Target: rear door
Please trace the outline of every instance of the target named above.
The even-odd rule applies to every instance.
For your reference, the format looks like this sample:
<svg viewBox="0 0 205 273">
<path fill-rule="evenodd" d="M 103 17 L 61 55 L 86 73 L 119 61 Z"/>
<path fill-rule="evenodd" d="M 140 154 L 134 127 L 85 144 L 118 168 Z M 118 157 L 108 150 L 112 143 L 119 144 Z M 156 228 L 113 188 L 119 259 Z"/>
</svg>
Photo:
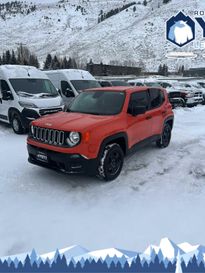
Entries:
<svg viewBox="0 0 205 273">
<path fill-rule="evenodd" d="M 151 117 L 149 113 L 149 98 L 148 91 L 139 91 L 135 93 L 133 93 L 130 97 L 130 99 L 128 109 L 128 120 L 127 118 L 128 124 L 129 145 L 129 147 L 130 147 L 139 142 L 146 139 L 146 138 L 150 137 L 151 133 Z M 136 116 L 132 116 L 131 113 L 131 108 L 133 103 L 140 106 L 145 106 L 147 110 L 144 114 L 141 114 Z"/>
<path fill-rule="evenodd" d="M 154 135 L 159 135 L 161 134 L 162 126 L 164 119 L 166 115 L 166 107 L 164 101 L 165 103 L 165 98 L 163 90 L 155 88 L 151 88 L 149 89 L 150 103 L 149 114 L 150 114 L 152 122 L 151 123 L 151 134 Z"/>
</svg>

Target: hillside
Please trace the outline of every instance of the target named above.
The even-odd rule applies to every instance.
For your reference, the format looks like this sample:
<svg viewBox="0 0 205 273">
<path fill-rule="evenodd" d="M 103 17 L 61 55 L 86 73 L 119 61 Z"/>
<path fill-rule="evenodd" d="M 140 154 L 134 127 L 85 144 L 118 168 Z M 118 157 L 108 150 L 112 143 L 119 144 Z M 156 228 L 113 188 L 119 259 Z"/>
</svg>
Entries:
<svg viewBox="0 0 205 273">
<path fill-rule="evenodd" d="M 35 10 L 30 12 L 18 12 L 15 14 L 1 9 L 0 18 L 1 27 L 0 30 L 0 41 L 1 45 L 0 52 L 15 48 L 20 42 L 27 46 L 43 61 L 48 53 L 63 55 L 70 57 L 75 57 L 80 62 L 85 63 L 91 59 L 95 62 L 99 62 L 117 64 L 140 65 L 149 70 L 156 70 L 160 63 L 167 63 L 171 69 L 175 69 L 180 65 L 185 63 L 185 67 L 203 65 L 202 50 L 197 50 L 193 49 L 193 42 L 181 50 L 193 51 L 199 55 L 196 59 L 188 59 L 179 61 L 166 59 L 167 52 L 173 51 L 178 49 L 165 40 L 165 21 L 178 12 L 182 10 L 189 14 L 192 10 L 203 9 L 204 5 L 201 0 L 190 0 L 187 6 L 185 0 L 173 0 L 167 4 L 161 4 L 162 0 L 150 0 L 146 7 L 138 1 L 136 5 L 132 5 L 128 8 L 99 23 L 98 22 L 99 14 L 108 12 L 113 9 L 120 8 L 134 1 L 130 0 L 63 0 L 59 1 L 55 0 L 48 0 L 44 1 L 34 0 L 32 4 L 28 1 L 21 4 L 23 6 L 36 4 Z M 197 25 L 197 38 L 202 41 L 202 29 Z M 0 3 L 9 2 L 4 0 L 0 0 Z"/>
</svg>

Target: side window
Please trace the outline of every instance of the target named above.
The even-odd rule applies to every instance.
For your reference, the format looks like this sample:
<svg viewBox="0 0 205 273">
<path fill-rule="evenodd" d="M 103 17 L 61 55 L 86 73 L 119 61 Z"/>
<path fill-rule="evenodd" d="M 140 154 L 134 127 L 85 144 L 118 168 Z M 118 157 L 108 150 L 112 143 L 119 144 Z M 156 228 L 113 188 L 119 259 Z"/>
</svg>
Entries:
<svg viewBox="0 0 205 273">
<path fill-rule="evenodd" d="M 130 98 L 130 100 L 128 108 L 128 113 L 131 113 L 132 107 L 134 103 L 137 106 L 145 106 L 148 111 L 149 105 L 148 95 L 147 91 L 141 91 L 139 92 L 133 93 Z"/>
<path fill-rule="evenodd" d="M 72 87 L 70 85 L 67 81 L 61 81 L 61 89 L 63 94 L 65 94 L 67 90 L 68 89 L 72 91 Z"/>
<path fill-rule="evenodd" d="M 5 80 L 1 80 L 1 91 L 10 91 L 10 89 L 6 81 Z"/>
<path fill-rule="evenodd" d="M 164 101 L 165 99 L 164 94 L 161 90 L 157 89 L 150 89 L 150 107 L 151 109 L 159 107 Z"/>
</svg>

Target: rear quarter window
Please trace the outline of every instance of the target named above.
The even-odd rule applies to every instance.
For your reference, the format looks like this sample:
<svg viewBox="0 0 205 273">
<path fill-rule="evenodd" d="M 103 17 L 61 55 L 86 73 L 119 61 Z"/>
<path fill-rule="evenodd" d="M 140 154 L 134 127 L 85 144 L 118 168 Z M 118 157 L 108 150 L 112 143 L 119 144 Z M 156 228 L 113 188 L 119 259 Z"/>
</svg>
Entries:
<svg viewBox="0 0 205 273">
<path fill-rule="evenodd" d="M 165 100 L 164 92 L 162 90 L 158 89 L 151 89 L 149 90 L 150 96 L 150 109 L 153 109 L 161 106 Z"/>
<path fill-rule="evenodd" d="M 140 92 L 136 92 L 131 95 L 128 107 L 128 113 L 132 114 L 131 113 L 131 112 L 133 104 L 135 104 L 137 106 L 145 106 L 148 111 L 149 106 L 148 93 L 147 91 L 138 91 Z"/>
</svg>

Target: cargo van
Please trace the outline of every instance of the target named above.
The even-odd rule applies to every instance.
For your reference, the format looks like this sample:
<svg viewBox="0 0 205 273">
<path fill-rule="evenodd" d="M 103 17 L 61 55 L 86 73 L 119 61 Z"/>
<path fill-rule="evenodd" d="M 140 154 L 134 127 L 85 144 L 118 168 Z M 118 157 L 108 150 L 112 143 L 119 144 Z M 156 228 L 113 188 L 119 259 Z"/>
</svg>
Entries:
<svg viewBox="0 0 205 273">
<path fill-rule="evenodd" d="M 78 69 L 63 69 L 59 70 L 45 71 L 45 72 L 52 82 L 56 88 L 60 91 L 65 103 L 68 103 L 76 96 L 82 91 L 86 89 L 95 88 L 101 87 L 97 80 L 87 71 Z"/>
<path fill-rule="evenodd" d="M 54 86 L 45 73 L 32 66 L 12 65 L 1 65 L 0 68 L 0 121 L 3 121 L 7 123 L 10 123 L 15 133 L 20 134 L 24 133 L 28 128 L 31 121 L 43 115 L 54 113 L 61 111 L 64 107 L 62 99 L 56 88 Z"/>
</svg>

